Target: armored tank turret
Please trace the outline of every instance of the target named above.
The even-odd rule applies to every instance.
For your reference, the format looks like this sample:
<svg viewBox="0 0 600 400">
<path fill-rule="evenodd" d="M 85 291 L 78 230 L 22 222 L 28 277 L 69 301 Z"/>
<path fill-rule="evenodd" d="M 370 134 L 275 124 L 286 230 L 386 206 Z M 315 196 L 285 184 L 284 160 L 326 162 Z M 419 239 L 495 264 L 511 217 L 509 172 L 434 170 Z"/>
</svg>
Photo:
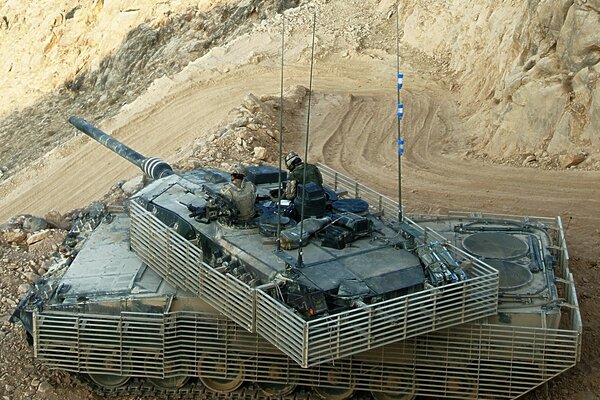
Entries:
<svg viewBox="0 0 600 400">
<path fill-rule="evenodd" d="M 398 220 L 398 203 L 320 164 L 324 187 L 299 187 L 295 201 L 281 199 L 286 173 L 270 166 L 248 166 L 246 178 L 256 186 L 255 218 L 240 221 L 235 205 L 219 193 L 231 178 L 228 172 L 207 167 L 180 174 L 158 159 L 145 157 L 81 119 L 72 117 L 69 122 L 113 151 L 139 166 L 152 181 L 127 201 L 123 212 L 107 214 L 72 261 L 62 260 L 31 288 L 14 312 L 13 321 L 20 320 L 33 340 L 35 357 L 47 366 L 77 373 L 89 380 L 105 395 L 189 393 L 192 397 L 218 391 L 219 397 L 298 396 L 340 400 L 369 392 L 377 398 L 410 399 L 419 394 L 455 398 L 515 398 L 573 365 L 579 357 L 581 324 L 560 220 L 461 215 Z M 531 273 L 517 282 L 508 281 L 502 264 L 520 265 Z M 570 311 L 569 323 L 561 319 L 561 311 Z"/>
</svg>

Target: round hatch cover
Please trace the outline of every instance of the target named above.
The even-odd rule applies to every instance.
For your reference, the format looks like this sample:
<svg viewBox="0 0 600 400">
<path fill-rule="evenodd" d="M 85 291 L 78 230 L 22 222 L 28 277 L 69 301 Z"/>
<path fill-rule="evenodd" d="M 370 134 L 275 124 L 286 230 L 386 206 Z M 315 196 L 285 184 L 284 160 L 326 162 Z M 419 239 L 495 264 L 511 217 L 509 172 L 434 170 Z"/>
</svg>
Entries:
<svg viewBox="0 0 600 400">
<path fill-rule="evenodd" d="M 500 289 L 511 290 L 519 288 L 528 284 L 532 280 L 533 276 L 530 270 L 524 266 L 511 261 L 499 260 L 485 260 L 489 265 L 498 270 L 499 274 L 499 285 Z"/>
<path fill-rule="evenodd" d="M 528 244 L 519 238 L 510 234 L 497 232 L 481 232 L 470 235 L 463 239 L 463 248 L 470 253 L 479 257 L 498 259 L 512 259 L 525 256 L 528 252 L 529 248 Z"/>
</svg>

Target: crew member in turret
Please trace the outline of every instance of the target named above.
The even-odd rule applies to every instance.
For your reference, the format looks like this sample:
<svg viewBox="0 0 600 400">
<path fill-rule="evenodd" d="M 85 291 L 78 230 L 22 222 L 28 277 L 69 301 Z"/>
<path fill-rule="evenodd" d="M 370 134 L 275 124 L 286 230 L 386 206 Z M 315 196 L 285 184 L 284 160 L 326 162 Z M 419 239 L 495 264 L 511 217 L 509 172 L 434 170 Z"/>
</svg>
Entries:
<svg viewBox="0 0 600 400">
<path fill-rule="evenodd" d="M 307 184 L 312 182 L 322 187 L 323 179 L 318 167 L 313 164 L 303 162 L 297 153 L 290 151 L 285 158 L 286 165 L 289 171 L 288 179 L 284 196 L 287 199 L 293 200 L 297 194 L 297 188 L 298 184 Z"/>
<path fill-rule="evenodd" d="M 231 181 L 221 189 L 221 193 L 235 205 L 239 211 L 237 218 L 238 221 L 243 222 L 247 221 L 253 218 L 255 214 L 256 186 L 251 182 L 245 179 L 247 171 L 242 165 L 234 165 L 231 170 Z"/>
</svg>

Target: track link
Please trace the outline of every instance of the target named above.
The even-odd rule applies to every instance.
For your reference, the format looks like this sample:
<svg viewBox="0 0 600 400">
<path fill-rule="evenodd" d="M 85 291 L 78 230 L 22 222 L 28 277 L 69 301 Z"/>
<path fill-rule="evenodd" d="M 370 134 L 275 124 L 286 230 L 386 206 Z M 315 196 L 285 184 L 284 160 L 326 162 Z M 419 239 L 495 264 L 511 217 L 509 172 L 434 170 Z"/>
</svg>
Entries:
<svg viewBox="0 0 600 400">
<path fill-rule="evenodd" d="M 228 393 L 217 393 L 206 388 L 202 383 L 195 379 L 178 389 L 166 389 L 157 387 L 147 380 L 140 378 L 132 378 L 125 384 L 117 388 L 107 388 L 99 386 L 92 381 L 84 374 L 79 374 L 75 376 L 82 384 L 86 386 L 96 395 L 107 398 L 122 397 L 150 398 L 160 400 L 267 400 L 275 398 L 283 400 L 323 400 L 320 396 L 308 389 L 300 387 L 290 394 L 280 397 L 270 397 L 266 395 L 254 384 L 250 383 L 246 383 L 238 389 Z M 353 400 L 366 400 L 371 399 L 369 393 L 365 392 L 356 392 L 352 397 Z"/>
</svg>

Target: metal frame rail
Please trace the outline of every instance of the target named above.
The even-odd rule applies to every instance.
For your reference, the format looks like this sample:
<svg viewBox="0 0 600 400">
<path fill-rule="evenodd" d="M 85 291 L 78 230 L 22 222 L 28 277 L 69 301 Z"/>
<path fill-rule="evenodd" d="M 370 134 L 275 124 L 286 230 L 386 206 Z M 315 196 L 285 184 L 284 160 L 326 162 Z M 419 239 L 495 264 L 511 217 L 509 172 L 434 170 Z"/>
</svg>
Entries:
<svg viewBox="0 0 600 400">
<path fill-rule="evenodd" d="M 375 191 L 353 179 L 332 169 L 324 164 L 317 163 L 319 169 L 322 175 L 324 185 L 328 186 L 338 193 L 345 192 L 352 197 L 360 198 L 368 202 L 372 213 L 380 215 L 385 222 L 389 222 L 398 219 L 398 203 L 394 200 Z"/>
<path fill-rule="evenodd" d="M 341 313 L 306 321 L 293 310 L 266 292 L 249 286 L 232 275 L 220 272 L 202 261 L 202 251 L 180 236 L 135 202 L 131 202 L 131 247 L 136 254 L 165 280 L 177 287 L 192 292 L 247 330 L 261 335 L 304 368 L 344 357 L 411 337 L 476 320 L 497 313 L 498 274 L 495 269 L 471 258 L 473 267 L 469 273 L 470 279 L 380 302 Z M 462 259 L 469 256 L 460 255 L 457 248 L 449 248 Z"/>
</svg>

